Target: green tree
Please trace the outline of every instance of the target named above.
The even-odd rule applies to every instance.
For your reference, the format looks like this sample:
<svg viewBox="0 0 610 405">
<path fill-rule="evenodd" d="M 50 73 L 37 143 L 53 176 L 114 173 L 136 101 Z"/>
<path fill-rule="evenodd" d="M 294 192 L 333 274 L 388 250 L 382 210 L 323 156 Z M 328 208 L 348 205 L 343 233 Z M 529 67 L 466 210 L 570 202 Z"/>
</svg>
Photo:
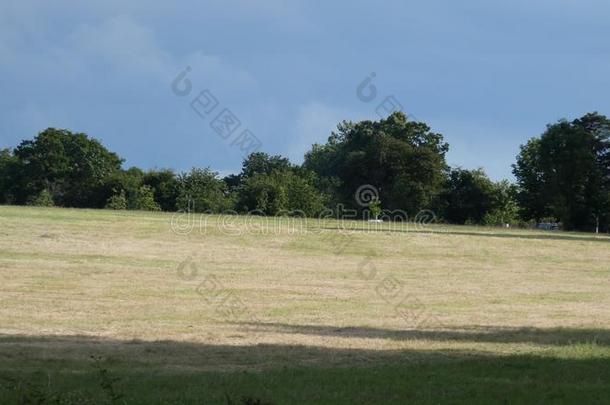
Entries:
<svg viewBox="0 0 610 405">
<path fill-rule="evenodd" d="M 425 123 L 408 121 L 403 113 L 397 112 L 379 121 L 344 122 L 338 125 L 337 133 L 332 133 L 325 145 L 314 145 L 305 157 L 304 167 L 315 172 L 320 179 L 318 184 L 322 191 L 333 194 L 333 199 L 358 208 L 354 199 L 354 194 L 360 185 L 369 184 L 377 188 L 386 208 L 391 210 L 400 209 L 410 212 L 417 212 L 422 209 L 431 207 L 441 190 L 446 169 L 445 154 L 448 150 L 448 146 L 444 141 L 442 135 L 432 132 Z"/>
<path fill-rule="evenodd" d="M 287 158 L 285 158 L 279 155 L 272 155 L 262 152 L 255 152 L 246 157 L 242 164 L 242 169 L 240 173 L 226 176 L 223 180 L 227 185 L 229 190 L 235 191 L 246 179 L 251 178 L 259 174 L 270 174 L 276 171 L 282 172 L 286 170 L 294 170 L 298 167 L 292 165 Z"/>
<path fill-rule="evenodd" d="M 26 140 L 20 143 L 14 150 L 14 155 L 19 161 L 19 168 L 14 178 L 17 203 L 23 203 L 28 197 L 37 195 L 43 190 L 48 190 L 58 205 L 80 207 L 102 207 L 105 202 L 103 191 L 103 184 L 106 178 L 120 169 L 122 161 L 115 153 L 109 151 L 98 141 L 82 133 L 73 133 L 67 130 L 49 128 L 42 132 L 33 140 Z"/>
<path fill-rule="evenodd" d="M 126 198 L 127 202 L 127 209 L 135 210 L 139 209 L 137 199 L 139 190 L 143 184 L 144 172 L 140 169 L 136 167 L 132 167 L 126 170 L 120 170 L 115 172 L 106 178 L 103 185 L 104 194 L 107 203 L 112 196 L 123 194 Z"/>
<path fill-rule="evenodd" d="M 374 198 L 371 202 L 369 206 L 370 214 L 371 212 L 371 219 L 376 220 L 378 219 L 380 214 L 381 214 L 382 209 L 381 208 L 381 202 L 378 198 Z"/>
<path fill-rule="evenodd" d="M 154 198 L 154 192 L 152 188 L 147 185 L 142 185 L 138 190 L 134 198 L 133 205 L 133 209 L 145 211 L 160 211 L 161 209 L 159 205 Z"/>
<path fill-rule="evenodd" d="M 161 170 L 151 170 L 145 173 L 142 180 L 143 184 L 151 187 L 154 192 L 155 200 L 159 205 L 163 211 L 172 211 L 176 209 L 176 202 L 179 195 L 179 190 L 180 186 L 177 177 L 173 171 L 168 169 L 163 169 Z"/>
<path fill-rule="evenodd" d="M 18 161 L 10 149 L 0 149 L 0 204 L 14 203 L 13 191 L 14 182 Z"/>
<path fill-rule="evenodd" d="M 51 194 L 48 190 L 44 189 L 37 195 L 30 197 L 27 202 L 27 205 L 42 207 L 51 207 L 55 205 Z"/>
<path fill-rule="evenodd" d="M 517 224 L 520 223 L 519 208 L 517 201 L 517 187 L 506 180 L 501 181 L 493 184 L 493 209 L 486 213 L 483 218 L 483 223 L 490 225 Z"/>
<path fill-rule="evenodd" d="M 178 176 L 179 190 L 176 205 L 177 209 L 192 209 L 196 212 L 210 212 L 219 213 L 233 208 L 231 199 L 227 189 L 226 183 L 219 179 L 217 173 L 212 171 L 208 168 L 204 169 L 193 168 L 189 173 L 183 173 Z"/>
<path fill-rule="evenodd" d="M 594 230 L 597 221 L 603 229 L 608 229 L 610 222 L 610 119 L 596 113 L 591 113 L 571 122 L 564 120 L 549 126 L 540 138 L 530 140 L 527 144 L 522 146 L 513 169 L 520 189 L 519 198 L 525 216 L 537 220 L 545 216 L 550 215 L 561 221 L 566 230 Z"/>
<path fill-rule="evenodd" d="M 256 210 L 267 215 L 274 215 L 290 213 L 293 215 L 304 214 L 308 216 L 317 216 L 324 208 L 324 202 L 323 197 L 313 184 L 311 178 L 306 175 L 297 175 L 293 170 L 285 169 L 273 171 L 269 173 L 260 173 L 246 178 L 238 191 L 238 208 L 243 212 Z"/>
<path fill-rule="evenodd" d="M 256 152 L 251 154 L 244 160 L 241 174 L 242 178 L 252 177 L 258 174 L 270 174 L 273 172 L 282 172 L 293 167 L 287 158 L 285 158 L 279 155 L 269 155 L 263 152 Z"/>
<path fill-rule="evenodd" d="M 457 168 L 451 170 L 441 199 L 445 205 L 444 214 L 445 219 L 449 222 L 458 224 L 471 223 L 482 223 L 485 215 L 494 209 L 496 205 L 494 184 L 487 176 L 482 169 L 474 170 L 468 170 Z"/>
<path fill-rule="evenodd" d="M 108 199 L 105 207 L 106 209 L 121 210 L 125 210 L 128 208 L 128 204 L 124 189 L 118 193 L 113 195 Z"/>
</svg>

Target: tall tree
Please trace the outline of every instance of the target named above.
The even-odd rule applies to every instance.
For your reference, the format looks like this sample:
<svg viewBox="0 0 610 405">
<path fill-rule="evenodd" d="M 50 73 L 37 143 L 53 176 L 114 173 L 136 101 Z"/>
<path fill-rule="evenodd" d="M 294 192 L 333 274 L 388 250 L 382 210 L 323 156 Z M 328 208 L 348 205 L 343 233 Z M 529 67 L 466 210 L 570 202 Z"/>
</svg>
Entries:
<svg viewBox="0 0 610 405">
<path fill-rule="evenodd" d="M 157 202 L 163 211 L 172 211 L 176 209 L 176 203 L 179 193 L 179 183 L 175 174 L 172 170 L 166 169 L 160 170 L 151 170 L 145 173 L 143 179 L 143 184 L 149 186 L 153 189 L 155 201 Z"/>
<path fill-rule="evenodd" d="M 314 145 L 305 157 L 304 167 L 317 173 L 320 178 L 320 185 L 335 194 L 338 200 L 355 207 L 354 194 L 361 185 L 369 184 L 377 188 L 385 209 L 401 209 L 413 214 L 423 208 L 430 208 L 441 190 L 446 170 L 445 154 L 448 150 L 448 144 L 444 142 L 442 134 L 434 133 L 425 123 L 408 121 L 403 113 L 397 112 L 379 121 L 344 122 L 338 125 L 338 132 L 332 133 L 325 145 Z"/>
<path fill-rule="evenodd" d="M 73 133 L 67 130 L 49 128 L 42 132 L 33 140 L 25 140 L 15 148 L 14 155 L 19 161 L 19 172 L 15 179 L 17 203 L 24 203 L 28 197 L 37 195 L 43 190 L 48 190 L 51 194 L 54 201 L 60 205 L 79 207 L 102 207 L 105 203 L 105 197 L 103 193 L 103 185 L 106 178 L 120 169 L 123 160 L 114 153 L 109 151 L 98 141 L 82 133 Z"/>
<path fill-rule="evenodd" d="M 444 192 L 441 199 L 446 204 L 444 212 L 444 216 L 446 220 L 452 223 L 462 224 L 467 223 L 482 223 L 485 215 L 492 211 L 496 206 L 496 199 L 494 183 L 489 179 L 482 169 L 474 170 L 468 170 L 457 168 L 451 171 L 446 184 Z"/>
<path fill-rule="evenodd" d="M 233 208 L 231 199 L 229 199 L 226 185 L 222 180 L 218 178 L 218 173 L 214 172 L 208 168 L 204 169 L 193 168 L 190 172 L 178 175 L 179 191 L 176 204 L 176 208 L 185 210 L 189 209 L 198 212 L 210 212 L 219 213 Z"/>
<path fill-rule="evenodd" d="M 531 140 L 522 147 L 513 170 L 520 188 L 519 199 L 525 214 L 537 220 L 546 215 L 552 216 L 561 221 L 566 229 L 583 230 L 593 230 L 598 220 L 603 228 L 607 229 L 610 219 L 610 119 L 596 113 L 591 113 L 571 122 L 563 121 L 548 126 L 545 132 L 540 138 Z"/>
<path fill-rule="evenodd" d="M 14 202 L 12 182 L 14 180 L 17 168 L 18 161 L 10 149 L 0 149 L 0 204 L 10 203 Z"/>
</svg>

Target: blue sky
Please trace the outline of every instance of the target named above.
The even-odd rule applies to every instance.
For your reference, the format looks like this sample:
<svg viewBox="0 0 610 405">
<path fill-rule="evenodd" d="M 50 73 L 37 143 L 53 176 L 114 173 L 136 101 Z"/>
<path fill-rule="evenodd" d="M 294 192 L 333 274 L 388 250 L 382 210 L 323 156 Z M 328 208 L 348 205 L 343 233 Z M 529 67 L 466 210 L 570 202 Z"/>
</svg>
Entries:
<svg viewBox="0 0 610 405">
<path fill-rule="evenodd" d="M 224 174 L 240 169 L 243 153 L 209 126 L 214 116 L 199 117 L 188 104 L 205 88 L 219 101 L 214 114 L 227 107 L 242 122 L 238 131 L 248 129 L 262 142 L 262 151 L 287 155 L 297 163 L 312 143 L 324 141 L 340 120 L 377 119 L 376 107 L 386 96 L 394 95 L 406 113 L 426 122 L 450 143 L 449 163 L 467 168 L 483 167 L 493 179 L 511 178 L 510 167 L 521 143 L 544 132 L 545 125 L 564 117 L 572 119 L 592 110 L 610 115 L 610 2 L 599 0 L 555 0 L 498 2 L 478 0 L 409 2 L 405 1 L 262 1 L 230 0 L 157 2 L 153 1 L 3 1 L 0 5 L 0 90 L 0 147 L 10 147 L 50 126 L 86 132 L 126 158 L 126 166 L 169 167 L 179 171 L 207 165 Z M 172 92 L 171 81 L 189 65 L 192 93 L 181 97 Z M 372 71 L 378 95 L 372 102 L 362 102 L 355 93 L 358 86 Z"/>
</svg>

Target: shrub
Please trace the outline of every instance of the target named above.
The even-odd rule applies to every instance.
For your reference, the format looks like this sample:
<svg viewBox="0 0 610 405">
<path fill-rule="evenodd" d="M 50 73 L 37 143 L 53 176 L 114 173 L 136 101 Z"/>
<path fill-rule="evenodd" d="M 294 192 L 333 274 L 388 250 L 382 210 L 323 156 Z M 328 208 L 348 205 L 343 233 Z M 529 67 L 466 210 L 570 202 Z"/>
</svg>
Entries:
<svg viewBox="0 0 610 405">
<path fill-rule="evenodd" d="M 126 198 L 124 190 L 121 190 L 121 192 L 112 196 L 108 199 L 106 204 L 105 207 L 106 209 L 121 210 L 126 210 L 127 208 L 127 198 Z"/>
<path fill-rule="evenodd" d="M 154 198 L 154 190 L 149 186 L 145 185 L 140 187 L 134 197 L 133 204 L 134 209 L 138 210 L 149 211 L 160 211 L 161 208 Z"/>
<path fill-rule="evenodd" d="M 298 176 L 290 170 L 276 171 L 269 174 L 258 174 L 247 178 L 238 190 L 238 208 L 243 211 L 256 210 L 268 215 L 276 215 L 301 212 L 308 216 L 315 216 L 324 209 L 322 196 L 308 180 Z"/>
<path fill-rule="evenodd" d="M 47 189 L 43 189 L 39 194 L 28 199 L 27 205 L 43 207 L 51 207 L 55 205 L 51 193 Z"/>
<path fill-rule="evenodd" d="M 190 172 L 182 174 L 178 176 L 179 192 L 176 202 L 176 208 L 181 209 L 186 209 L 189 207 L 197 212 L 203 212 L 210 211 L 215 213 L 219 213 L 232 208 L 232 199 L 228 197 L 227 188 L 225 183 L 217 177 L 218 174 L 208 169 L 199 169 L 193 168 Z"/>
<path fill-rule="evenodd" d="M 376 198 L 370 203 L 369 207 L 371 215 L 371 219 L 377 220 L 382 211 L 381 206 L 381 201 Z"/>
</svg>

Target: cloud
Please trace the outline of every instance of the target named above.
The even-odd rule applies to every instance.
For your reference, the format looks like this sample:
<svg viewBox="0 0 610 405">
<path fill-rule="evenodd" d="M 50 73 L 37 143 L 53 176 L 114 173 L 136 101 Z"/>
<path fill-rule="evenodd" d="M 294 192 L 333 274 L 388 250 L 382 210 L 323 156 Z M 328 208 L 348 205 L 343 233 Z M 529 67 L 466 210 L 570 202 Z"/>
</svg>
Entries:
<svg viewBox="0 0 610 405">
<path fill-rule="evenodd" d="M 80 59 L 103 64 L 117 71 L 125 73 L 150 74 L 157 76 L 167 76 L 171 71 L 171 56 L 159 46 L 155 38 L 154 32 L 129 16 L 123 15 L 109 18 L 98 25 L 81 25 L 68 37 L 66 46 Z"/>
<path fill-rule="evenodd" d="M 296 119 L 295 135 L 289 144 L 287 154 L 291 161 L 295 163 L 302 163 L 305 152 L 309 150 L 314 143 L 325 143 L 332 131 L 335 130 L 338 123 L 347 118 L 348 113 L 342 109 L 338 108 L 334 108 L 319 102 L 310 102 L 298 108 Z"/>
</svg>

